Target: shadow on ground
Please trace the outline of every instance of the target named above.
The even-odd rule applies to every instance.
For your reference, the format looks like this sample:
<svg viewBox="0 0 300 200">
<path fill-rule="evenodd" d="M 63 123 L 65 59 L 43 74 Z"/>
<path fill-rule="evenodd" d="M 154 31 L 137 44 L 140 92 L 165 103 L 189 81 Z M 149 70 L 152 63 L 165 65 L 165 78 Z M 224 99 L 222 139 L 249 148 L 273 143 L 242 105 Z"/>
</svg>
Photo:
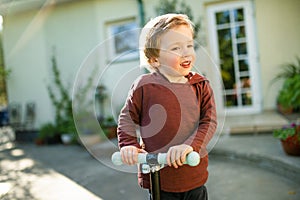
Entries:
<svg viewBox="0 0 300 200">
<path fill-rule="evenodd" d="M 9 200 L 14 199 L 32 199 L 32 200 L 36 199 L 34 194 L 36 192 L 32 190 L 34 184 L 36 184 L 36 180 L 43 176 L 51 174 L 51 170 L 45 167 L 39 163 L 30 158 L 26 156 L 24 151 L 22 149 L 18 148 L 12 144 L 6 144 L 6 148 L 2 145 L 3 150 L 0 153 L 0 173 L 1 171 L 0 188 L 1 188 L 0 195 L 1 199 L 5 199 Z"/>
</svg>

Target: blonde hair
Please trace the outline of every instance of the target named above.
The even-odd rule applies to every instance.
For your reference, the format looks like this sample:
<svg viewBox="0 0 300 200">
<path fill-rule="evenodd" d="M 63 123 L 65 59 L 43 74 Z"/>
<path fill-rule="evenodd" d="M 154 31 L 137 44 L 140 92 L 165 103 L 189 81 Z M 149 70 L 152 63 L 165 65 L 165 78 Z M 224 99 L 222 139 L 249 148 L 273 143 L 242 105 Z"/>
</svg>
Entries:
<svg viewBox="0 0 300 200">
<path fill-rule="evenodd" d="M 149 64 L 151 59 L 159 57 L 160 49 L 160 45 L 161 41 L 160 40 L 161 36 L 169 30 L 181 25 L 185 25 L 189 27 L 191 30 L 193 35 L 194 33 L 194 26 L 192 22 L 190 20 L 187 15 L 181 14 L 166 14 L 157 17 L 149 21 L 144 27 L 141 32 L 140 37 L 140 61 L 141 67 L 145 67 L 150 71 L 154 71 L 153 67 Z"/>
</svg>

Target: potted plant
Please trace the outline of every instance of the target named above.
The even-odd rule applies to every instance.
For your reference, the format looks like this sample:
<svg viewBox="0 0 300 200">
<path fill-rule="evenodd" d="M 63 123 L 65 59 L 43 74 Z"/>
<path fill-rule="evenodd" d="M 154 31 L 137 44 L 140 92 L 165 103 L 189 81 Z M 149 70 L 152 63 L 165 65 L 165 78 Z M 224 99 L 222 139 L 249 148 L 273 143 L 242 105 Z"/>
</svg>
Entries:
<svg viewBox="0 0 300 200">
<path fill-rule="evenodd" d="M 63 144 L 67 144 L 76 143 L 77 140 L 76 129 L 73 118 L 72 116 L 68 116 L 70 117 L 65 117 L 67 118 L 61 121 L 62 122 L 57 122 L 57 128 L 58 132 L 60 135 L 61 140 Z"/>
<path fill-rule="evenodd" d="M 300 124 L 298 123 L 292 123 L 288 125 L 281 128 L 282 129 L 277 129 L 273 131 L 273 136 L 276 138 L 280 139 L 284 151 L 289 155 L 300 156 Z"/>
<path fill-rule="evenodd" d="M 281 65 L 282 71 L 274 78 L 274 82 L 280 79 L 283 79 L 283 84 L 281 89 L 277 97 L 277 105 L 279 112 L 283 113 L 284 114 L 288 114 L 299 110 L 300 106 L 300 58 L 297 57 L 296 60 L 297 60 L 295 64 L 293 63 L 288 63 Z"/>
<path fill-rule="evenodd" d="M 35 142 L 37 145 L 46 144 L 55 144 L 60 143 L 60 136 L 58 132 L 57 127 L 52 123 L 47 123 L 41 126 L 36 139 Z"/>
<path fill-rule="evenodd" d="M 286 78 L 280 91 L 277 98 L 278 108 L 281 113 L 285 113 L 288 114 L 299 109 L 300 107 L 300 74 L 297 74 L 291 77 L 287 78 Z"/>
<path fill-rule="evenodd" d="M 108 139 L 111 139 L 116 138 L 117 134 L 117 125 L 113 117 L 111 116 L 104 118 L 100 123 L 102 128 L 103 128 L 104 133 Z"/>
<path fill-rule="evenodd" d="M 70 94 L 68 89 L 63 83 L 58 66 L 56 61 L 55 56 L 53 56 L 51 62 L 52 60 L 52 71 L 54 78 L 52 88 L 49 84 L 48 87 L 47 87 L 50 99 L 55 109 L 55 121 L 54 125 L 57 133 L 61 139 L 63 138 L 69 141 L 76 142 L 78 137 L 73 117 L 72 102 L 72 98 Z"/>
</svg>

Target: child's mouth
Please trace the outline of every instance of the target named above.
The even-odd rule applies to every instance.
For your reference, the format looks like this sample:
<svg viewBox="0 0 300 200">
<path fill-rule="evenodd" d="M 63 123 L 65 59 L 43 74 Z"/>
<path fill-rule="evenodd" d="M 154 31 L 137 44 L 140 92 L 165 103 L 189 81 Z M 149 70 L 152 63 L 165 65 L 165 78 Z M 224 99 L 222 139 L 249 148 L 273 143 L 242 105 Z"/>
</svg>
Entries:
<svg viewBox="0 0 300 200">
<path fill-rule="evenodd" d="M 183 67 L 185 68 L 189 68 L 191 63 L 191 61 L 185 61 L 179 65 Z"/>
</svg>

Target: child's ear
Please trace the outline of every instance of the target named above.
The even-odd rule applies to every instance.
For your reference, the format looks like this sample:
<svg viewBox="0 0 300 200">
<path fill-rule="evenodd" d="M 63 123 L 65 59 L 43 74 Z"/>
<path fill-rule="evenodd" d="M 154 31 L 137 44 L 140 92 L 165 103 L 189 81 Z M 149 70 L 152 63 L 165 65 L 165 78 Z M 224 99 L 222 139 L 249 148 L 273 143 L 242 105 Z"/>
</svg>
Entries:
<svg viewBox="0 0 300 200">
<path fill-rule="evenodd" d="M 149 58 L 149 63 L 152 67 L 156 68 L 159 67 L 160 64 L 157 58 L 151 58 L 150 60 Z"/>
</svg>

